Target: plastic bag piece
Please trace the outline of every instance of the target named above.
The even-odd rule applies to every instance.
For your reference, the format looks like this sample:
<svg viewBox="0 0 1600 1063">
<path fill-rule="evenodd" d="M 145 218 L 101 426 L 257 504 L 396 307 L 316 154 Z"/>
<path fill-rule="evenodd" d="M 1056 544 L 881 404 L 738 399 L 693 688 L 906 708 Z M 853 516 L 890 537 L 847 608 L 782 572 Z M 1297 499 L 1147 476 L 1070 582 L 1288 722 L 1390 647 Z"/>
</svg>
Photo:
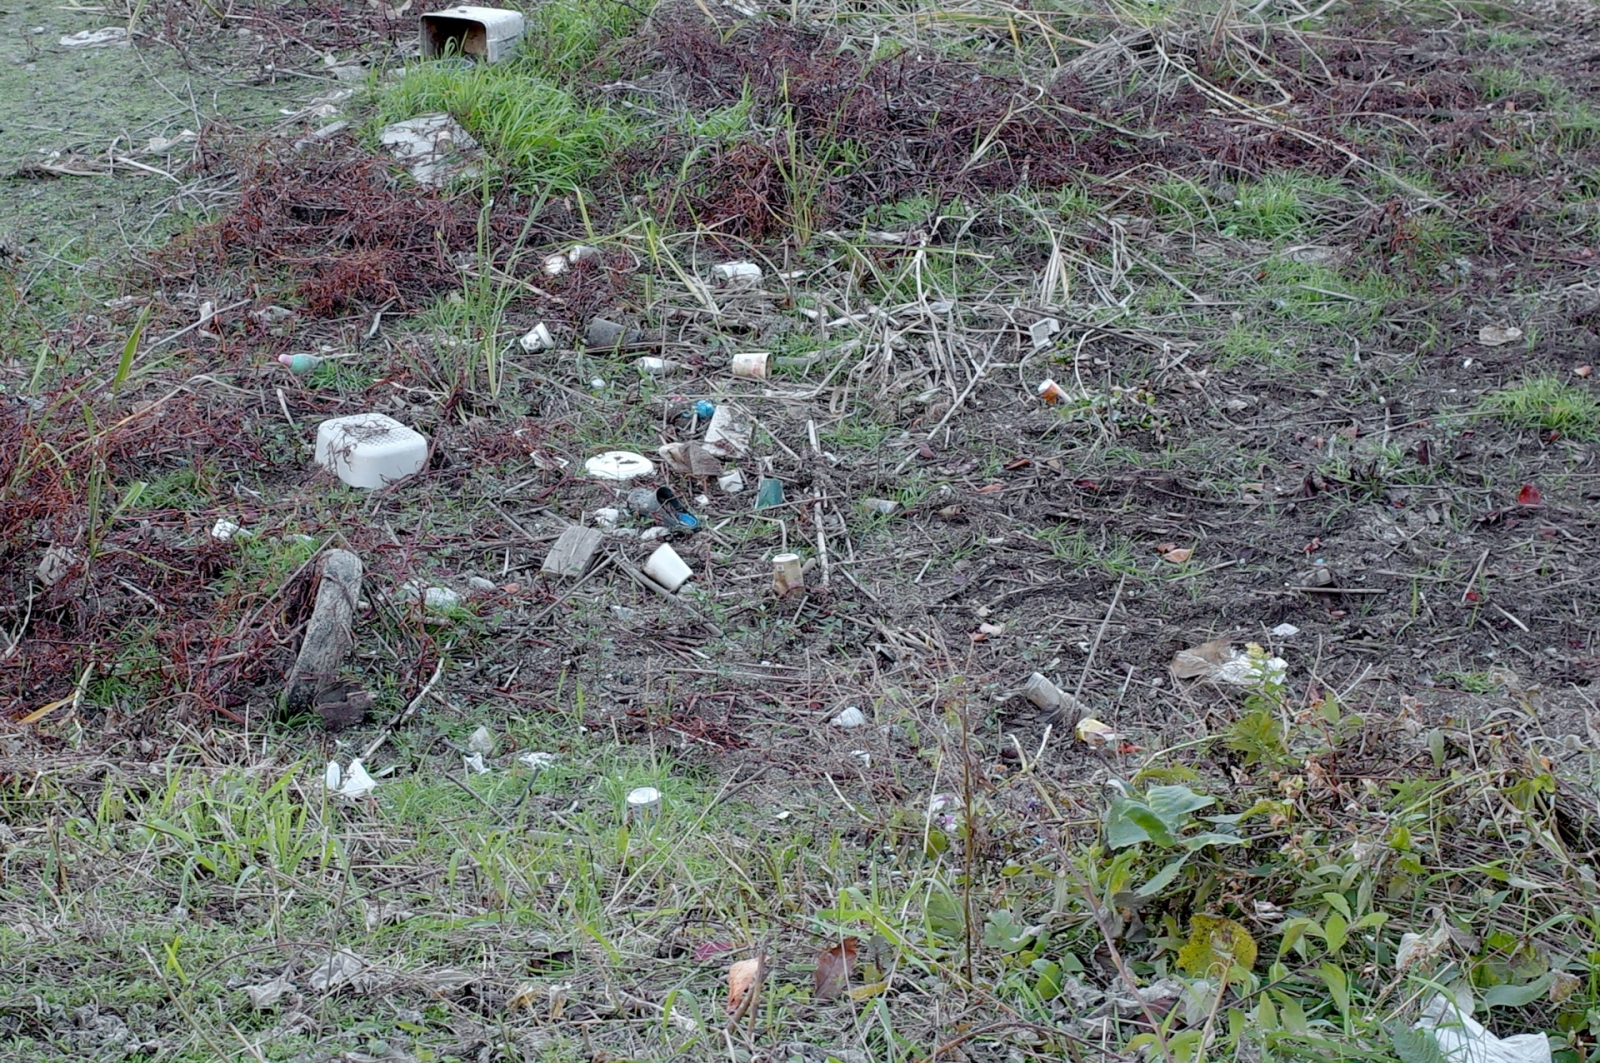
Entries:
<svg viewBox="0 0 1600 1063">
<path fill-rule="evenodd" d="M 1415 1028 L 1432 1034 L 1444 1058 L 1451 1063 L 1552 1063 L 1552 1054 L 1548 1037 L 1543 1033 L 1522 1034 L 1501 1038 L 1490 1032 L 1444 995 L 1436 995 L 1425 1004 Z"/>
</svg>

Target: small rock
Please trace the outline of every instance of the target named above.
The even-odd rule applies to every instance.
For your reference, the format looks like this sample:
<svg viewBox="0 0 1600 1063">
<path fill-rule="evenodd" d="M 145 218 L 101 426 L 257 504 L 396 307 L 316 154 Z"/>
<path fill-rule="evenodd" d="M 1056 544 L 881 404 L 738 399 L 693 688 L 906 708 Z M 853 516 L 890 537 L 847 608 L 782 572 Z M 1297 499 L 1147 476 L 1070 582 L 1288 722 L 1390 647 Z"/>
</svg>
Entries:
<svg viewBox="0 0 1600 1063">
<path fill-rule="evenodd" d="M 424 607 L 430 610 L 440 611 L 458 607 L 462 599 L 460 593 L 448 588 L 434 586 L 425 589 L 422 596 Z"/>
<path fill-rule="evenodd" d="M 497 585 L 492 580 L 479 576 L 470 576 L 467 581 L 470 587 L 481 592 L 491 592 L 497 589 Z"/>
</svg>

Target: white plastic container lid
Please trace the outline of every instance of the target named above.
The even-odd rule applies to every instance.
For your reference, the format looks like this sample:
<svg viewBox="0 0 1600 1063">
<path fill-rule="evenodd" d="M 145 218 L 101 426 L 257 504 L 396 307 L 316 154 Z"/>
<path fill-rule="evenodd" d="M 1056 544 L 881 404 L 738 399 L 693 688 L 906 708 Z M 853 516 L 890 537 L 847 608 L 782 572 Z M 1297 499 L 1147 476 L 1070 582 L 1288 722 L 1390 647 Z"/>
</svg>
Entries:
<svg viewBox="0 0 1600 1063">
<path fill-rule="evenodd" d="M 585 462 L 585 470 L 589 475 L 599 479 L 623 482 L 655 474 L 655 465 L 649 459 L 637 453 L 624 451 L 610 451 L 592 457 Z"/>
</svg>

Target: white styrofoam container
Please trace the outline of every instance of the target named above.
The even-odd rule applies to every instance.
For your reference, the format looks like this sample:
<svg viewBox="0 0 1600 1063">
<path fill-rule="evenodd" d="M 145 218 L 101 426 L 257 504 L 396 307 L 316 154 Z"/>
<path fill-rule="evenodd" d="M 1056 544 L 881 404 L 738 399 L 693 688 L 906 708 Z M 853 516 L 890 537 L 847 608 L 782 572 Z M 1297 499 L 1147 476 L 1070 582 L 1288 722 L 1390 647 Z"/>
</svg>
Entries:
<svg viewBox="0 0 1600 1063">
<path fill-rule="evenodd" d="M 454 51 L 461 56 L 490 63 L 497 62 L 511 54 L 526 29 L 524 16 L 518 11 L 485 7 L 463 5 L 421 15 L 419 19 L 419 41 L 421 57 L 425 59 L 443 56 L 454 45 Z"/>
<path fill-rule="evenodd" d="M 428 442 L 426 437 L 386 415 L 366 413 L 329 419 L 318 425 L 315 459 L 317 463 L 333 472 L 347 485 L 364 488 L 377 488 L 420 471 L 427 464 Z"/>
</svg>

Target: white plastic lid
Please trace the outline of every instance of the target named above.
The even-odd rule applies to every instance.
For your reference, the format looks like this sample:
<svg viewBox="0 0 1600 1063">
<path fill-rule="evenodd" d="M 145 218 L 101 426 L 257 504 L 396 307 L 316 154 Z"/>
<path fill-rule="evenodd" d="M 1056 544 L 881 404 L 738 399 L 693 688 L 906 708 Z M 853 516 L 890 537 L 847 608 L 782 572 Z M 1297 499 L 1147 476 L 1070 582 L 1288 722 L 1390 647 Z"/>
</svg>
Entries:
<svg viewBox="0 0 1600 1063">
<path fill-rule="evenodd" d="M 624 451 L 611 451 L 594 456 L 585 462 L 585 470 L 591 476 L 601 479 L 622 482 L 653 475 L 656 467 L 649 459 L 637 453 Z"/>
<path fill-rule="evenodd" d="M 640 811 L 656 808 L 660 803 L 661 797 L 660 791 L 653 787 L 640 787 L 629 792 L 626 799 L 629 810 Z"/>
</svg>

